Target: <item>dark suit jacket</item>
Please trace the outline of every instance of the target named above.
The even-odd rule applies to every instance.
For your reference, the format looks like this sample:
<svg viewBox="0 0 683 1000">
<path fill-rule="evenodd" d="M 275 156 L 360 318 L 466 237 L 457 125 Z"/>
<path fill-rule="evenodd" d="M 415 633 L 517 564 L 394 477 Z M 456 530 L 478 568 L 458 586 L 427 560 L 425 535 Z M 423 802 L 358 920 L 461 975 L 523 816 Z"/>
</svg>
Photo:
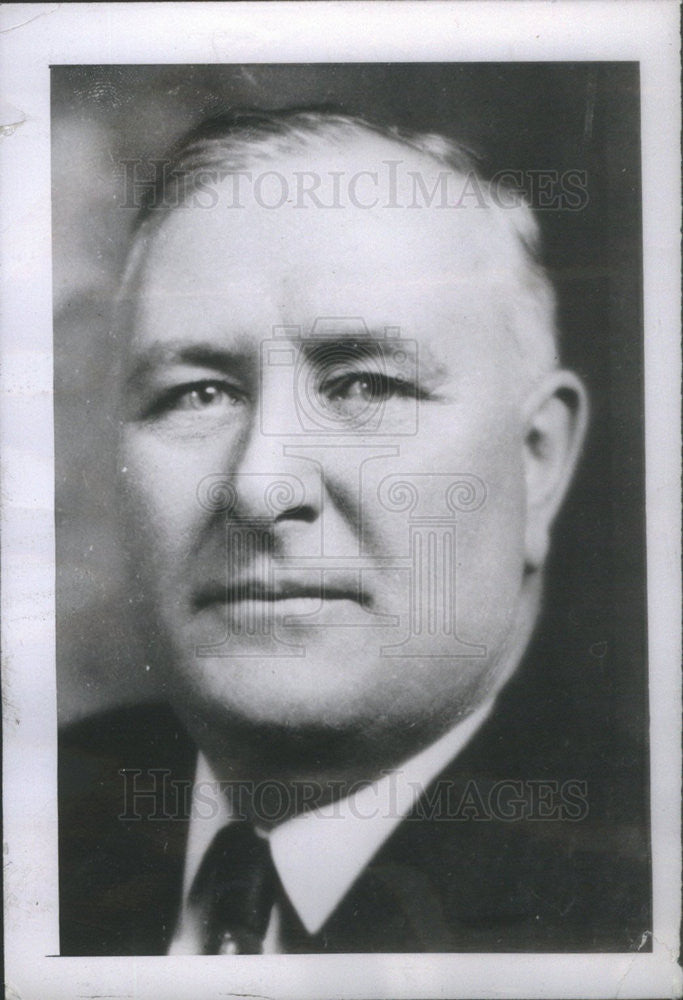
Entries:
<svg viewBox="0 0 683 1000">
<path fill-rule="evenodd" d="M 600 765 L 587 776 L 584 810 L 575 785 L 573 804 L 539 789 L 538 781 L 561 787 L 564 780 L 582 781 L 581 755 L 571 753 L 576 744 L 563 733 L 538 723 L 538 710 L 522 682 L 503 692 L 497 711 L 384 846 L 318 934 L 309 937 L 292 911 L 284 915 L 288 952 L 420 952 L 608 951 L 649 950 L 650 900 L 648 844 L 643 824 L 617 817 L 599 779 Z M 188 788 L 194 774 L 196 751 L 176 718 L 164 707 L 156 705 L 119 710 L 72 726 L 64 735 L 60 753 L 60 898 L 61 952 L 65 955 L 162 955 L 170 944 L 179 905 L 188 822 Z M 150 785 L 149 769 L 157 769 L 157 794 L 166 781 L 165 797 L 130 800 L 131 774 L 139 791 Z M 520 791 L 526 818 L 515 818 L 511 795 Z M 491 792 L 502 788 L 505 793 L 491 813 Z"/>
</svg>

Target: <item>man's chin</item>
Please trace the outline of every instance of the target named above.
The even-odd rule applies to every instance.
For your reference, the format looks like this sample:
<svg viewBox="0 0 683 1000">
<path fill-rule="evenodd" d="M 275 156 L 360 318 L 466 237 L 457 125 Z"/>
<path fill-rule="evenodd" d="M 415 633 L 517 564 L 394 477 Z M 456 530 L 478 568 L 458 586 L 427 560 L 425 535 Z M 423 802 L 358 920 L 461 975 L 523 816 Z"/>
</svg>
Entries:
<svg viewBox="0 0 683 1000">
<path fill-rule="evenodd" d="M 311 728 L 335 730 L 363 726 L 369 714 L 376 714 L 376 708 L 372 708 L 379 696 L 372 697 L 356 677 L 345 675 L 339 664 L 284 657 L 262 658 L 236 655 L 228 659 L 208 657 L 195 660 L 195 669 L 188 673 L 182 671 L 179 682 L 181 704 L 185 699 L 196 706 L 196 711 L 220 715 L 225 726 L 302 731 Z"/>
<path fill-rule="evenodd" d="M 167 687 L 169 698 L 199 745 L 212 759 L 250 759 L 254 770 L 307 774 L 319 767 L 327 774 L 367 767 L 374 771 L 398 764 L 423 748 L 476 707 L 480 698 L 474 676 L 461 673 L 461 684 L 453 684 L 452 669 L 426 677 L 423 671 L 415 673 L 405 664 L 388 665 L 387 659 L 378 663 L 355 663 L 354 669 L 345 669 L 345 656 L 340 651 L 334 659 L 259 658 L 194 658 L 191 671 L 181 671 Z"/>
</svg>

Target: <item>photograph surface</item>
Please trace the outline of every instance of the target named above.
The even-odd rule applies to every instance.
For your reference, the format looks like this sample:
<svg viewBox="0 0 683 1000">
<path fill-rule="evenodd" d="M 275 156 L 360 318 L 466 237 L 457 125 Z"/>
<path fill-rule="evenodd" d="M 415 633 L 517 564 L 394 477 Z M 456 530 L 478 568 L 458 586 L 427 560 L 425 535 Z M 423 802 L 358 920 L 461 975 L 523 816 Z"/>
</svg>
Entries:
<svg viewBox="0 0 683 1000">
<path fill-rule="evenodd" d="M 672 3 L 326 3 L 6 5 L 0 15 L 0 156 L 3 748 L 7 996 L 29 1000 L 103 996 L 139 1000 L 256 996 L 274 998 L 648 998 L 680 995 L 680 201 L 678 24 Z"/>
<path fill-rule="evenodd" d="M 632 63 L 54 67 L 52 71 L 56 387 L 59 704 L 65 735 L 60 761 L 61 953 L 78 955 L 242 952 L 623 951 L 651 948 L 648 812 L 638 65 Z"/>
</svg>

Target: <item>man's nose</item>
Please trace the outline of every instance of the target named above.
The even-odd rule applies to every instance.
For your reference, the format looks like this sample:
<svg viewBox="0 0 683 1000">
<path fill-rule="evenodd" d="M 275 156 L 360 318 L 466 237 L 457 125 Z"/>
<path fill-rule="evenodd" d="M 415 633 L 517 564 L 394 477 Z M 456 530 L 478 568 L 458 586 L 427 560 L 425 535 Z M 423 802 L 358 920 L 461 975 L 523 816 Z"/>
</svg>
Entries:
<svg viewBox="0 0 683 1000">
<path fill-rule="evenodd" d="M 278 522 L 289 520 L 314 521 L 320 516 L 322 501 L 322 475 L 318 464 L 290 454 L 291 445 L 300 439 L 301 427 L 298 419 L 291 380 L 287 372 L 275 372 L 262 379 L 261 393 L 246 436 L 231 463 L 230 476 L 234 491 L 236 508 L 234 513 L 238 519 Z"/>
</svg>

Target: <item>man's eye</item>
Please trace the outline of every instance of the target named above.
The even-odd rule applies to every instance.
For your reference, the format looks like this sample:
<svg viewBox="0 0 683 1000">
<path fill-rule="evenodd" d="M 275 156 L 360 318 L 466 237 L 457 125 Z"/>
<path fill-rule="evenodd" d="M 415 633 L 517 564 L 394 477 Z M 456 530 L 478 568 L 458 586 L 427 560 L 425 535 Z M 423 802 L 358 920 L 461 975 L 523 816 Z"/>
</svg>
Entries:
<svg viewBox="0 0 683 1000">
<path fill-rule="evenodd" d="M 194 414 L 216 417 L 227 413 L 242 402 L 242 397 L 238 390 L 227 383 L 217 380 L 203 380 L 175 386 L 162 392 L 152 405 L 148 413 L 150 417 L 157 418 L 165 415 L 182 414 L 190 417 Z"/>
<path fill-rule="evenodd" d="M 365 371 L 361 372 L 348 373 L 327 379 L 321 386 L 321 393 L 330 404 L 336 406 L 344 402 L 361 404 L 376 403 L 387 400 L 395 396 L 414 397 L 417 393 L 415 387 L 401 377 L 392 377 L 380 372 Z"/>
<path fill-rule="evenodd" d="M 238 402 L 236 394 L 220 383 L 202 383 L 191 387 L 187 387 L 178 394 L 176 401 L 176 408 L 184 410 L 200 410 L 228 405 L 233 406 Z"/>
</svg>

